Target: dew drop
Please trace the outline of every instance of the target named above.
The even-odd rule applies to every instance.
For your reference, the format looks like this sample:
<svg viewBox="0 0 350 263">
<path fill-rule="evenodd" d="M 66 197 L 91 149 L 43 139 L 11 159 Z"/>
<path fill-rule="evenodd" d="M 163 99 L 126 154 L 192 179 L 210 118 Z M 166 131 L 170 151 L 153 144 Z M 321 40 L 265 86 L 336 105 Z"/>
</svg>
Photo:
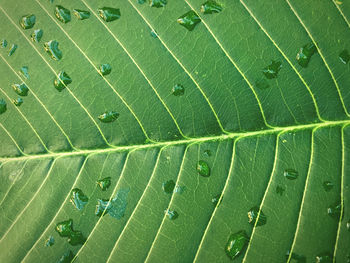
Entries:
<svg viewBox="0 0 350 263">
<path fill-rule="evenodd" d="M 211 199 L 212 204 L 213 202 L 214 207 L 219 206 L 221 203 L 223 199 L 223 198 L 220 200 L 221 194 L 219 194 L 215 196 Z M 220 204 L 219 202 L 220 201 Z"/>
<path fill-rule="evenodd" d="M 14 99 L 11 101 L 15 104 L 14 105 L 18 107 L 22 105 L 23 101 L 23 99 L 21 98 L 16 98 L 18 99 Z"/>
<path fill-rule="evenodd" d="M 9 56 L 13 55 L 16 50 L 18 47 L 18 45 L 14 44 L 12 44 L 11 48 L 10 48 L 8 56 Z"/>
<path fill-rule="evenodd" d="M 55 15 L 59 21 L 61 21 L 63 23 L 67 23 L 71 21 L 71 15 L 69 10 L 60 5 L 57 5 L 55 8 Z"/>
<path fill-rule="evenodd" d="M 349 50 L 344 50 L 339 54 L 339 58 L 342 63 L 347 64 L 350 60 L 350 55 L 348 51 Z"/>
<path fill-rule="evenodd" d="M 110 187 L 111 183 L 111 177 L 108 177 L 101 179 L 97 181 L 97 183 L 103 192 L 104 191 L 105 191 Z"/>
<path fill-rule="evenodd" d="M 119 113 L 118 113 L 114 111 L 107 111 L 109 112 L 104 112 L 104 113 L 98 116 L 98 118 L 101 122 L 105 123 L 109 123 L 114 121 L 119 117 Z"/>
<path fill-rule="evenodd" d="M 71 250 L 69 250 L 65 252 L 60 258 L 57 262 L 58 263 L 71 263 L 73 260 L 75 256 Z"/>
<path fill-rule="evenodd" d="M 346 224 L 347 229 L 350 233 L 350 218 Z"/>
<path fill-rule="evenodd" d="M 33 27 L 35 25 L 36 19 L 35 15 L 31 14 L 33 15 L 28 15 L 22 16 L 22 18 L 20 20 L 20 25 L 21 25 L 23 29 L 29 29 Z"/>
<path fill-rule="evenodd" d="M 258 217 L 259 209 L 256 205 L 255 207 L 252 207 L 248 212 L 248 220 L 249 224 L 253 225 L 254 226 L 256 221 Z M 261 226 L 266 224 L 267 219 L 263 211 L 260 211 L 260 213 L 258 221 L 256 224 L 256 226 Z"/>
<path fill-rule="evenodd" d="M 175 182 L 172 180 L 168 180 L 170 181 L 167 181 L 162 184 L 162 188 L 165 193 L 171 194 L 173 191 L 175 187 Z"/>
<path fill-rule="evenodd" d="M 329 192 L 330 191 L 333 189 L 334 185 L 331 181 L 325 181 L 323 182 L 323 186 L 325 190 L 325 191 Z"/>
<path fill-rule="evenodd" d="M 119 19 L 121 15 L 120 10 L 120 9 L 113 8 L 109 7 L 98 8 L 99 15 L 104 21 L 109 22 Z"/>
<path fill-rule="evenodd" d="M 34 31 L 31 35 L 31 37 L 32 41 L 38 43 L 41 39 L 43 35 L 43 30 L 41 29 L 36 29 L 38 30 L 34 30 Z"/>
<path fill-rule="evenodd" d="M 205 161 L 200 160 L 197 164 L 197 171 L 199 174 L 200 175 L 204 177 L 209 177 L 210 175 L 210 169 L 208 165 Z"/>
<path fill-rule="evenodd" d="M 104 64 L 101 64 L 99 67 L 99 74 L 103 76 L 107 75 L 111 73 L 112 67 L 111 68 L 110 64 L 106 64 L 108 63 Z"/>
<path fill-rule="evenodd" d="M 210 0 L 211 1 L 206 1 L 201 7 L 201 12 L 205 14 L 209 14 L 218 13 L 222 11 L 222 9 L 221 5 L 214 1 Z"/>
<path fill-rule="evenodd" d="M 54 81 L 54 87 L 59 91 L 61 91 L 66 88 L 65 87 L 71 83 L 72 83 L 72 79 L 69 76 L 65 71 L 63 71 L 59 72 L 59 73 Z"/>
<path fill-rule="evenodd" d="M 178 214 L 175 210 L 174 210 L 166 209 L 168 210 L 164 210 L 165 215 L 171 220 L 173 220 L 177 219 L 179 215 Z"/>
<path fill-rule="evenodd" d="M 23 66 L 22 68 L 21 66 L 20 72 L 25 78 L 29 79 L 30 77 L 29 76 L 28 67 L 27 66 Z"/>
<path fill-rule="evenodd" d="M 212 154 L 210 150 L 205 150 L 204 153 L 205 156 L 210 157 Z"/>
<path fill-rule="evenodd" d="M 77 188 L 74 188 L 71 192 L 70 202 L 79 210 L 82 210 L 87 203 L 88 201 L 88 197 L 84 194 L 82 190 Z"/>
<path fill-rule="evenodd" d="M 187 30 L 191 31 L 195 28 L 197 24 L 201 22 L 201 20 L 197 13 L 192 10 L 191 10 L 178 18 L 177 21 L 180 25 L 184 26 Z"/>
<path fill-rule="evenodd" d="M 305 68 L 307 67 L 311 58 L 313 54 L 317 53 L 317 49 L 315 45 L 312 43 L 308 43 L 310 44 L 307 44 L 302 47 L 297 54 L 296 58 L 299 65 Z"/>
<path fill-rule="evenodd" d="M 283 63 L 272 60 L 271 64 L 264 68 L 263 70 L 263 74 L 264 74 L 266 78 L 271 79 L 276 78 L 279 72 L 282 67 L 282 64 Z"/>
<path fill-rule="evenodd" d="M 44 48 L 47 53 L 51 56 L 51 58 L 57 61 L 59 61 L 62 57 L 62 51 L 60 51 L 58 47 L 59 43 L 55 40 L 50 40 L 52 41 L 49 41 L 44 44 Z"/>
<path fill-rule="evenodd" d="M 23 84 L 13 84 L 12 87 L 13 89 L 18 95 L 23 96 L 27 96 L 28 94 L 29 89 L 28 88 L 25 83 L 21 83 Z"/>
<path fill-rule="evenodd" d="M 316 263 L 333 263 L 333 256 L 329 253 L 321 253 L 321 254 L 316 256 Z"/>
<path fill-rule="evenodd" d="M 242 230 L 240 231 L 235 233 L 230 236 L 225 247 L 225 251 L 228 257 L 232 260 L 234 259 L 243 251 L 249 240 L 249 238 L 244 230 Z"/>
<path fill-rule="evenodd" d="M 90 16 L 90 12 L 88 11 L 77 9 L 73 9 L 73 14 L 77 19 L 82 20 L 88 19 Z"/>
<path fill-rule="evenodd" d="M 256 87 L 262 90 L 268 89 L 270 87 L 268 81 L 265 79 L 259 79 L 261 80 L 257 80 L 255 83 Z"/>
<path fill-rule="evenodd" d="M 172 94 L 175 96 L 180 96 L 184 95 L 185 90 L 183 86 L 180 84 L 176 84 L 172 89 Z"/>
<path fill-rule="evenodd" d="M 290 180 L 294 180 L 298 178 L 298 172 L 296 170 L 292 169 L 287 169 L 285 170 L 283 175 L 288 179 Z"/>
<path fill-rule="evenodd" d="M 52 244 L 53 246 L 55 241 L 53 236 L 49 236 L 46 240 L 45 242 L 45 246 L 48 247 L 52 246 Z"/>
<path fill-rule="evenodd" d="M 3 39 L 1 42 L 1 47 L 3 48 L 7 47 L 7 43 L 8 44 L 6 39 Z"/>
<path fill-rule="evenodd" d="M 2 113 L 6 112 L 7 108 L 7 105 L 4 99 L 0 99 L 0 114 L 4 114 Z"/>
<path fill-rule="evenodd" d="M 341 212 L 341 205 L 340 203 L 336 203 L 338 204 L 330 205 L 327 209 L 327 211 L 328 215 L 332 217 L 333 218 L 338 220 L 340 218 Z"/>
<path fill-rule="evenodd" d="M 281 196 L 282 196 L 285 190 L 283 187 L 278 185 L 276 188 L 276 193 L 280 195 Z"/>
<path fill-rule="evenodd" d="M 155 7 L 158 8 L 163 7 L 167 4 L 167 0 L 149 0 L 149 3 L 151 7 Z"/>
</svg>

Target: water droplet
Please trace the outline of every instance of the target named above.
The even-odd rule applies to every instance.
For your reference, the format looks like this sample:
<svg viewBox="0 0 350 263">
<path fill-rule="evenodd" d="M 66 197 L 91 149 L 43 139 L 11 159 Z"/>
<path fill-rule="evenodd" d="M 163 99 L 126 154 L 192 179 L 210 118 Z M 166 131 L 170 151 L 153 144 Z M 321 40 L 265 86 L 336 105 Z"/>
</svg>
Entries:
<svg viewBox="0 0 350 263">
<path fill-rule="evenodd" d="M 53 236 L 49 236 L 46 240 L 45 242 L 45 246 L 48 247 L 52 246 L 52 244 L 53 246 L 55 241 Z"/>
<path fill-rule="evenodd" d="M 262 90 L 264 90 L 270 87 L 268 81 L 265 79 L 259 79 L 261 80 L 257 80 L 255 83 L 256 87 Z"/>
<path fill-rule="evenodd" d="M 30 77 L 29 76 L 28 67 L 27 66 L 23 66 L 22 68 L 21 66 L 20 72 L 25 78 L 29 79 Z"/>
<path fill-rule="evenodd" d="M 58 263 L 71 263 L 73 260 L 75 256 L 71 250 L 69 250 L 65 252 L 60 258 L 57 262 Z M 54 0 L 50 0 L 52 1 Z"/>
<path fill-rule="evenodd" d="M 55 8 L 55 15 L 59 21 L 61 21 L 63 23 L 67 23 L 71 21 L 71 17 L 70 12 L 69 10 L 60 5 L 57 5 Z"/>
<path fill-rule="evenodd" d="M 186 187 L 184 186 L 176 185 L 173 191 L 174 193 L 181 194 L 184 192 Z"/>
<path fill-rule="evenodd" d="M 99 67 L 99 73 L 103 76 L 107 75 L 111 73 L 112 67 L 108 64 L 101 64 Z"/>
<path fill-rule="evenodd" d="M 11 101 L 15 104 L 14 105 L 18 107 L 21 106 L 22 102 L 23 104 L 23 99 L 21 98 L 16 98 L 18 99 L 14 99 Z"/>
<path fill-rule="evenodd" d="M 143 4 L 147 1 L 145 0 L 138 0 L 139 5 L 140 4 Z"/>
<path fill-rule="evenodd" d="M 3 48 L 7 47 L 7 43 L 8 44 L 6 39 L 3 39 L 1 42 L 1 47 Z"/>
<path fill-rule="evenodd" d="M 98 199 L 98 203 L 96 207 L 95 215 L 100 216 L 102 216 L 104 211 L 105 211 L 104 215 L 108 213 L 111 217 L 118 219 L 121 219 L 124 215 L 126 209 L 127 203 L 127 198 L 129 191 L 129 189 L 120 189 L 116 194 L 114 198 L 109 202 L 108 200 L 104 199 Z"/>
<path fill-rule="evenodd" d="M 110 112 L 105 112 L 102 114 L 98 116 L 98 118 L 101 122 L 105 123 L 109 123 L 114 121 L 119 117 L 119 113 L 118 113 L 114 111 L 108 111 Z"/>
<path fill-rule="evenodd" d="M 183 86 L 180 84 L 176 84 L 172 89 L 172 94 L 176 96 L 180 96 L 184 95 L 185 90 Z"/>
<path fill-rule="evenodd" d="M 276 193 L 280 195 L 281 196 L 282 196 L 285 190 L 283 187 L 278 185 L 276 188 Z"/>
<path fill-rule="evenodd" d="M 213 202 L 214 207 L 219 206 L 221 203 L 223 199 L 222 197 L 220 201 L 221 194 L 219 194 L 215 196 L 211 199 L 212 204 Z M 218 205 L 219 200 L 220 202 Z"/>
<path fill-rule="evenodd" d="M 329 192 L 334 186 L 334 184 L 330 181 L 325 181 L 323 182 L 323 186 L 325 190 L 325 191 Z"/>
<path fill-rule="evenodd" d="M 298 178 L 298 172 L 296 170 L 292 169 L 287 169 L 285 170 L 283 175 L 288 179 L 290 180 L 294 180 Z"/>
<path fill-rule="evenodd" d="M 151 7 L 155 7 L 158 8 L 163 7 L 167 4 L 167 0 L 149 0 L 149 3 Z"/>
<path fill-rule="evenodd" d="M 152 30 L 151 32 L 151 36 L 154 38 L 158 38 L 158 35 L 155 30 Z"/>
<path fill-rule="evenodd" d="M 69 236 L 67 240 L 69 244 L 71 244 L 73 246 L 79 245 L 83 245 L 85 243 L 86 239 L 83 235 L 81 231 L 73 231 L 70 236 Z"/>
<path fill-rule="evenodd" d="M 197 171 L 199 174 L 200 175 L 204 177 L 209 177 L 210 175 L 210 169 L 208 165 L 205 161 L 200 160 L 197 165 Z"/>
<path fill-rule="evenodd" d="M 7 105 L 4 99 L 0 99 L 0 114 L 4 114 L 2 113 L 6 112 L 7 108 Z"/>
<path fill-rule="evenodd" d="M 27 96 L 28 94 L 29 89 L 28 88 L 25 83 L 21 83 L 23 84 L 13 84 L 12 87 L 13 89 L 18 95 L 23 96 Z"/>
<path fill-rule="evenodd" d="M 71 192 L 71 196 L 70 201 L 78 210 L 82 210 L 87 203 L 88 201 L 88 197 L 84 194 L 82 190 L 77 188 L 74 188 Z"/>
<path fill-rule="evenodd" d="M 65 71 L 61 71 L 57 76 L 57 77 L 54 81 L 54 87 L 59 91 L 61 91 L 66 88 L 65 87 L 71 83 L 72 83 L 72 79 L 69 76 Z"/>
<path fill-rule="evenodd" d="M 99 15 L 104 21 L 109 22 L 119 19 L 121 15 L 120 10 L 120 9 L 113 8 L 109 7 L 98 8 Z"/>
<path fill-rule="evenodd" d="M 297 54 L 296 58 L 299 65 L 305 68 L 307 67 L 311 58 L 313 54 L 317 53 L 317 49 L 315 45 L 312 43 L 308 43 L 310 44 L 307 44 L 302 47 Z"/>
<path fill-rule="evenodd" d="M 225 247 L 225 251 L 228 257 L 232 260 L 234 259 L 243 251 L 249 240 L 249 238 L 244 230 L 242 230 L 240 231 L 235 233 L 230 236 L 227 243 Z"/>
<path fill-rule="evenodd" d="M 97 183 L 103 192 L 104 191 L 105 191 L 110 187 L 111 183 L 111 177 L 108 177 L 101 179 L 97 181 Z"/>
<path fill-rule="evenodd" d="M 338 204 L 330 205 L 327 209 L 327 211 L 328 215 L 332 217 L 333 218 L 338 220 L 340 218 L 341 212 L 341 208 L 342 208 L 340 203 L 336 203 Z"/>
<path fill-rule="evenodd" d="M 340 5 L 344 3 L 343 2 L 342 0 L 336 0 L 336 2 L 335 0 L 336 4 Z"/>
<path fill-rule="evenodd" d="M 35 15 L 31 14 L 33 15 L 28 15 L 22 16 L 22 18 L 20 20 L 20 25 L 21 25 L 23 29 L 29 29 L 33 27 L 35 25 L 36 19 Z"/>
<path fill-rule="evenodd" d="M 339 58 L 342 63 L 347 64 L 350 60 L 350 55 L 348 51 L 349 50 L 344 50 L 339 54 Z"/>
<path fill-rule="evenodd" d="M 68 220 L 60 222 L 56 225 L 55 229 L 61 237 L 68 237 L 67 241 L 72 245 L 74 246 L 76 245 L 83 244 L 85 241 L 86 240 L 83 235 L 80 231 L 74 231 L 73 228 L 73 220 L 71 219 Z"/>
<path fill-rule="evenodd" d="M 165 214 L 170 220 L 174 220 L 177 219 L 179 215 L 178 214 L 175 210 L 174 210 L 166 209 L 168 210 L 164 210 Z"/>
<path fill-rule="evenodd" d="M 107 214 L 110 207 L 110 204 L 108 199 L 99 199 L 98 198 L 95 212 L 95 216 L 96 215 L 100 217 L 103 215 Z M 104 214 L 105 209 L 106 211 Z"/>
<path fill-rule="evenodd" d="M 59 43 L 55 40 L 50 40 L 52 41 L 49 41 L 44 44 L 44 48 L 47 53 L 51 56 L 51 58 L 57 61 L 59 61 L 62 57 L 62 51 L 60 51 L 58 47 Z"/>
<path fill-rule="evenodd" d="M 178 18 L 177 21 L 180 25 L 184 26 L 187 30 L 192 31 L 198 23 L 202 22 L 201 21 L 200 17 L 197 14 L 197 13 L 192 10 L 191 10 Z"/>
<path fill-rule="evenodd" d="M 328 253 L 323 253 L 321 254 L 316 256 L 316 263 L 333 263 L 333 258 L 332 254 Z"/>
<path fill-rule="evenodd" d="M 349 219 L 346 225 L 348 231 L 350 232 L 350 219 Z"/>
<path fill-rule="evenodd" d="M 82 20 L 88 19 L 90 16 L 90 12 L 88 11 L 77 9 L 73 9 L 73 14 L 77 19 Z"/>
<path fill-rule="evenodd" d="M 175 187 L 175 182 L 172 180 L 168 180 L 170 181 L 167 181 L 162 184 L 162 188 L 165 193 L 171 194 L 173 191 Z"/>
<path fill-rule="evenodd" d="M 12 44 L 11 48 L 10 48 L 8 56 L 9 56 L 13 55 L 16 50 L 18 47 L 16 44 Z"/>
<path fill-rule="evenodd" d="M 258 217 L 259 209 L 256 205 L 255 207 L 252 207 L 248 212 L 248 220 L 249 224 L 253 225 L 254 226 L 256 221 Z M 267 219 L 264 213 L 260 209 L 260 213 L 258 221 L 256 224 L 256 226 L 261 226 L 266 224 Z"/>
<path fill-rule="evenodd" d="M 266 78 L 271 79 L 276 78 L 279 72 L 282 67 L 282 63 L 281 62 L 277 62 L 273 60 L 272 60 L 271 64 L 264 68 L 263 70 L 263 74 L 264 74 Z"/>
<path fill-rule="evenodd" d="M 33 42 L 37 42 L 38 43 L 41 39 L 43 35 L 43 30 L 41 29 L 36 29 L 38 30 L 33 30 L 35 31 L 31 34 L 31 38 Z"/>
<path fill-rule="evenodd" d="M 306 263 L 306 257 L 302 255 L 299 255 L 295 253 L 292 253 L 291 256 L 291 261 L 289 262 L 294 263 Z M 286 256 L 286 260 L 288 261 L 290 253 L 290 251 L 287 251 Z"/>
<path fill-rule="evenodd" d="M 204 153 L 205 156 L 210 157 L 212 154 L 210 150 L 205 150 Z"/>
<path fill-rule="evenodd" d="M 57 224 L 55 229 L 61 237 L 68 237 L 71 233 L 73 230 L 73 220 L 71 219 L 68 220 L 60 222 Z"/>
<path fill-rule="evenodd" d="M 201 7 L 201 12 L 205 14 L 209 14 L 218 13 L 222 11 L 222 6 L 214 1 L 210 0 L 211 1 L 206 1 Z"/>
</svg>

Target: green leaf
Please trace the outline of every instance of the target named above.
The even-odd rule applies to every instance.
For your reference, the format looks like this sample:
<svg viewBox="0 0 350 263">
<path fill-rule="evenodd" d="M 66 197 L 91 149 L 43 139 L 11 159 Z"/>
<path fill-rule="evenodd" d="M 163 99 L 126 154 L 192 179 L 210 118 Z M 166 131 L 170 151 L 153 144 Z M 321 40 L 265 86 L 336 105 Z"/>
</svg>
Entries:
<svg viewBox="0 0 350 263">
<path fill-rule="evenodd" d="M 239 0 L 96 1 L 0 0 L 0 186 L 0 262 L 173 262 L 336 262 L 348 262 L 350 242 L 349 224 L 350 216 L 350 88 L 349 47 L 350 39 L 350 3 L 342 0 L 307 1 L 297 0 Z M 12 85 L 28 88 L 20 104 L 14 104 L 19 95 L 13 90 Z M 22 27 L 21 18 L 32 17 L 29 26 Z M 102 65 L 108 65 L 108 74 L 101 74 Z M 187 26 L 178 23 L 178 19 L 185 17 Z"/>
</svg>

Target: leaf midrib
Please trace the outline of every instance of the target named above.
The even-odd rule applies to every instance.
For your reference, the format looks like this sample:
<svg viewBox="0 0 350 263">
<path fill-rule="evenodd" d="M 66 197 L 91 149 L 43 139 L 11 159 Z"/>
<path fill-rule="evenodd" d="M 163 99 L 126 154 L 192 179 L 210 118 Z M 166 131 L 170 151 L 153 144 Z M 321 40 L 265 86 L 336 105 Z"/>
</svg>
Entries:
<svg viewBox="0 0 350 263">
<path fill-rule="evenodd" d="M 276 134 L 280 133 L 311 129 L 324 127 L 339 126 L 345 126 L 350 124 L 350 120 L 340 120 L 336 121 L 332 121 L 322 122 L 310 124 L 299 125 L 284 127 L 278 127 L 276 128 L 263 130 L 246 132 L 231 133 L 214 136 L 201 137 L 195 138 L 171 141 L 166 141 L 148 144 L 143 144 L 124 146 L 116 146 L 108 148 L 86 149 L 87 150 L 71 151 L 59 152 L 39 154 L 27 154 L 17 157 L 12 157 L 12 156 L 0 158 L 0 163 L 30 159 L 51 158 L 63 157 L 80 155 L 99 154 L 113 152 L 119 152 L 126 151 L 147 149 L 160 147 L 181 145 L 185 144 L 198 143 L 212 141 L 218 141 L 236 138 L 244 138 L 248 137 L 265 135 L 270 134 Z"/>
</svg>

